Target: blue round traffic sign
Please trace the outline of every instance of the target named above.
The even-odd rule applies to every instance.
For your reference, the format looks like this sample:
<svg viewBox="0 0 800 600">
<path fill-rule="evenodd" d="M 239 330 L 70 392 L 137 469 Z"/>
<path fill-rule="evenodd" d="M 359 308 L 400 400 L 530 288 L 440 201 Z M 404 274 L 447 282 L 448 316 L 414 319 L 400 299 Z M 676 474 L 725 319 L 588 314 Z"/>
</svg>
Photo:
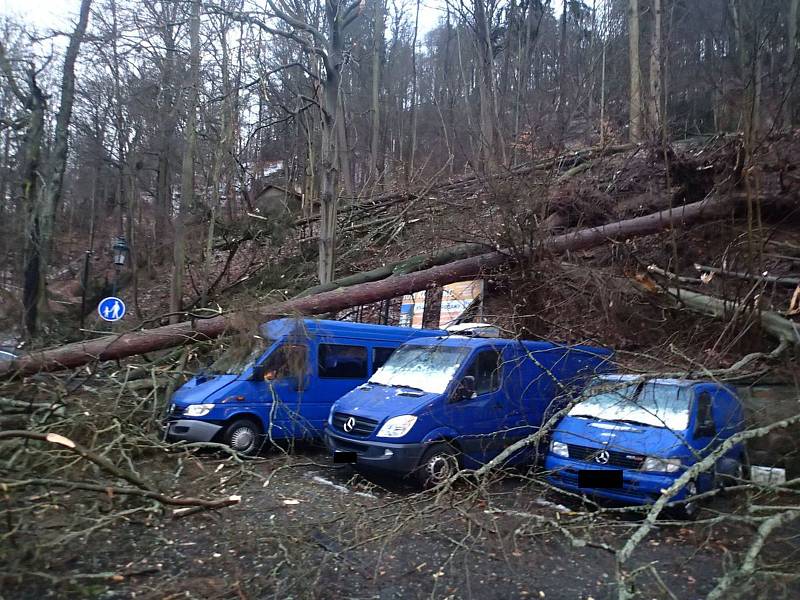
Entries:
<svg viewBox="0 0 800 600">
<path fill-rule="evenodd" d="M 113 322 L 120 320 L 124 316 L 126 309 L 124 302 L 120 299 L 114 296 L 105 298 L 98 304 L 98 313 L 101 318 L 106 321 Z"/>
</svg>

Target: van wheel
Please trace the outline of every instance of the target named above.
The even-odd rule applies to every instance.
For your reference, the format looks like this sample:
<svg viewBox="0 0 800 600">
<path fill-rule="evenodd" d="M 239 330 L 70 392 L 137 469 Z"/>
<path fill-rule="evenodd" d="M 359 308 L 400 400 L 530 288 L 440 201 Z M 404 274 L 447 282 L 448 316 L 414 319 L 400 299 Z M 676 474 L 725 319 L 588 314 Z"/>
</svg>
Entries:
<svg viewBox="0 0 800 600">
<path fill-rule="evenodd" d="M 237 419 L 228 424 L 223 433 L 223 442 L 239 453 L 248 456 L 256 456 L 261 447 L 263 437 L 260 425 L 249 419 Z"/>
<path fill-rule="evenodd" d="M 717 487 L 723 490 L 726 488 L 742 484 L 748 479 L 749 471 L 746 457 L 743 455 L 736 459 L 727 459 L 730 461 L 726 466 L 725 473 L 719 473 L 716 482 Z"/>
<path fill-rule="evenodd" d="M 459 465 L 457 453 L 451 446 L 444 444 L 437 444 L 430 447 L 424 454 L 421 460 L 416 474 L 419 482 L 426 489 L 442 484 L 459 471 Z"/>
<path fill-rule="evenodd" d="M 694 521 L 697 517 L 700 511 L 699 500 L 689 500 L 683 502 L 672 509 L 672 512 L 677 519 L 689 521 Z M 697 495 L 698 491 L 696 481 L 689 481 L 685 486 L 686 496 L 690 498 Z"/>
</svg>

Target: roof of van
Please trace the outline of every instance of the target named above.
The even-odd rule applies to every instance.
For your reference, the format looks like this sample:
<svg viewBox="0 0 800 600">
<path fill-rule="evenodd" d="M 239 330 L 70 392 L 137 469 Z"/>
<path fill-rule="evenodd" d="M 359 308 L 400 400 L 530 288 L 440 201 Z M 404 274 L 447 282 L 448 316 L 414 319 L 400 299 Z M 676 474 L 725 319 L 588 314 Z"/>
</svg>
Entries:
<svg viewBox="0 0 800 600">
<path fill-rule="evenodd" d="M 446 335 L 446 331 L 438 330 L 414 329 L 407 327 L 401 327 L 309 318 L 283 318 L 270 321 L 263 324 L 259 327 L 261 335 L 269 339 L 275 339 L 287 335 L 299 335 L 328 337 L 357 338 L 368 340 L 381 340 L 404 341 L 413 337 L 436 336 Z"/>
<path fill-rule="evenodd" d="M 573 350 L 580 350 L 596 354 L 612 355 L 614 350 L 597 346 L 564 344 L 556 342 L 544 341 L 536 341 L 501 338 L 474 337 L 455 335 L 444 335 L 446 336 L 426 337 L 409 340 L 409 343 L 421 345 L 437 345 L 469 347 L 475 348 L 484 346 L 497 348 L 505 346 L 522 344 L 529 352 L 550 350 L 558 348 L 569 348 Z"/>
</svg>

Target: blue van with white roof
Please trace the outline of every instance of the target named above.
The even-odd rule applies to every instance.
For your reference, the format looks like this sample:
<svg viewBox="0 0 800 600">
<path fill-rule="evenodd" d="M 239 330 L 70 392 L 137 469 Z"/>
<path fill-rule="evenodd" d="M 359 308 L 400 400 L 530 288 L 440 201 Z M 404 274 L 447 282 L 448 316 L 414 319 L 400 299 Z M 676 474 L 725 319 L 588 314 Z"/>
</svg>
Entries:
<svg viewBox="0 0 800 600">
<path fill-rule="evenodd" d="M 264 323 L 249 343 L 232 347 L 210 366 L 209 371 L 197 375 L 174 393 L 165 425 L 165 433 L 167 441 L 221 442 L 244 454 L 255 454 L 266 440 L 278 440 L 320 436 L 334 401 L 366 380 L 383 364 L 400 344 L 412 338 L 445 334 L 441 331 L 322 320 L 285 318 Z"/>
<path fill-rule="evenodd" d="M 393 472 L 405 475 L 415 474 L 422 485 L 431 486 L 448 479 L 458 468 L 476 468 L 493 458 L 507 446 L 537 430 L 555 399 L 592 376 L 613 369 L 610 350 L 588 346 L 571 346 L 545 342 L 451 335 L 411 340 L 402 346 L 367 382 L 346 394 L 333 405 L 324 438 L 336 461 L 354 462 L 356 466 Z"/>
<path fill-rule="evenodd" d="M 687 469 L 707 456 L 726 440 L 745 428 L 742 404 L 731 387 L 716 382 L 678 379 L 646 379 L 633 375 L 610 375 L 595 379 L 555 428 L 545 463 L 548 480 L 555 486 L 574 492 L 637 505 L 653 503 Z M 685 486 L 673 499 L 677 504 L 675 511 L 685 518 L 696 516 L 698 505 L 690 498 L 731 481 L 741 480 L 745 475 L 746 456 L 743 444 L 737 444 L 717 460 L 715 470 L 701 474 Z"/>
</svg>

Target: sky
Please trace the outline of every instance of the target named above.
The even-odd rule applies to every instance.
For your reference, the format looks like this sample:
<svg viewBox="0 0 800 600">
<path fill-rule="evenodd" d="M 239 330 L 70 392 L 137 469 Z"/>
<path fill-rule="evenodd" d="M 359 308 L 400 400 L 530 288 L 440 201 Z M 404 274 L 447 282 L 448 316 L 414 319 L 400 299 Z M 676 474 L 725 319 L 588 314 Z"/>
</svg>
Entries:
<svg viewBox="0 0 800 600">
<path fill-rule="evenodd" d="M 31 23 L 40 28 L 47 29 L 66 29 L 77 17 L 80 0 L 0 0 L 0 15 L 12 15 L 23 21 Z M 422 0 L 422 7 L 420 13 L 420 29 L 429 30 L 435 26 L 440 12 L 435 7 L 441 3 L 437 0 Z"/>
<path fill-rule="evenodd" d="M 71 29 L 71 25 L 77 17 L 78 9 L 80 4 L 80 0 L 0 0 L 0 16 L 13 16 L 25 22 L 30 23 L 41 29 Z"/>
</svg>

